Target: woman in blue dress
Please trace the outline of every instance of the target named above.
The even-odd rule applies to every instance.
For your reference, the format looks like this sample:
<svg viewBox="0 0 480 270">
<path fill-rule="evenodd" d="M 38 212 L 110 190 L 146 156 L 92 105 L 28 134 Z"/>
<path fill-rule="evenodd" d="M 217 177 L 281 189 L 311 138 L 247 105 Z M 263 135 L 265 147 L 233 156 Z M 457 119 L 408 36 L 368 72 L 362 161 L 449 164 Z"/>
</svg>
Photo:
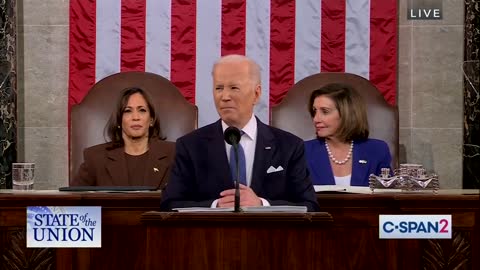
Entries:
<svg viewBox="0 0 480 270">
<path fill-rule="evenodd" d="M 380 174 L 382 168 L 390 168 L 391 156 L 388 146 L 384 141 L 368 138 L 369 134 L 367 115 L 365 105 L 361 96 L 353 87 L 345 84 L 329 84 L 312 92 L 309 99 L 308 108 L 312 118 L 317 138 L 305 142 L 306 158 L 314 185 L 368 186 L 368 179 L 370 174 Z"/>
</svg>

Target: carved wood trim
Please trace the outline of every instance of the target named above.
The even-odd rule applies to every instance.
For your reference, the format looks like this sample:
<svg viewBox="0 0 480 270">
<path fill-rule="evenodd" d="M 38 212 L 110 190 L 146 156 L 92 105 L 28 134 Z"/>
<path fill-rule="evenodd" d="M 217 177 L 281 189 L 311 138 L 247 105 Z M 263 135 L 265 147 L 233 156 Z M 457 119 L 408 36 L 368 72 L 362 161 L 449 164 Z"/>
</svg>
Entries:
<svg viewBox="0 0 480 270">
<path fill-rule="evenodd" d="M 435 239 L 425 240 L 422 258 L 423 269 L 449 269 L 456 270 L 471 269 L 471 244 L 469 240 L 471 237 L 469 232 L 457 232 L 452 232 L 452 240 Z"/>
<path fill-rule="evenodd" d="M 55 270 L 55 258 L 53 249 L 45 248 L 26 248 L 26 232 L 24 228 L 19 228 L 9 229 L 9 230 L 3 232 L 5 237 L 3 237 L 5 241 L 7 249 L 2 250 L 0 261 L 0 269 L 5 270 L 32 269 L 31 270 Z"/>
</svg>

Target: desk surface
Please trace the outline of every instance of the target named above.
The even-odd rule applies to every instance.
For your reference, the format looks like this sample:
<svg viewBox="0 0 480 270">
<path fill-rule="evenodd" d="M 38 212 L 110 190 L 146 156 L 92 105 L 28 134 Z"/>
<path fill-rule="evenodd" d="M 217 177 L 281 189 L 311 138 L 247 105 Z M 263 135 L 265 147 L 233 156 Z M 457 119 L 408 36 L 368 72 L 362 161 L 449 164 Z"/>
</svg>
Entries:
<svg viewBox="0 0 480 270">
<path fill-rule="evenodd" d="M 412 192 L 393 190 L 376 190 L 372 193 L 368 188 L 362 188 L 360 189 L 351 189 L 358 192 L 335 192 L 334 190 L 322 192 L 316 192 L 317 196 L 331 195 L 332 194 L 336 196 L 341 195 L 354 195 L 373 197 L 418 197 L 435 197 L 444 198 L 450 196 L 469 195 L 473 195 L 472 199 L 474 199 L 475 195 L 480 195 L 480 189 L 440 189 L 436 195 L 431 191 L 410 191 Z M 14 195 L 20 199 L 31 196 L 64 196 L 74 198 L 78 197 L 89 198 L 96 196 L 96 195 L 101 196 L 108 194 L 107 196 L 112 197 L 123 196 L 123 194 L 129 194 L 129 197 L 134 198 L 144 198 L 150 196 L 160 197 L 162 191 L 95 191 L 77 192 L 50 190 L 30 190 L 26 191 L 20 190 L 0 189 L 0 199 L 6 196 L 10 196 Z"/>
</svg>

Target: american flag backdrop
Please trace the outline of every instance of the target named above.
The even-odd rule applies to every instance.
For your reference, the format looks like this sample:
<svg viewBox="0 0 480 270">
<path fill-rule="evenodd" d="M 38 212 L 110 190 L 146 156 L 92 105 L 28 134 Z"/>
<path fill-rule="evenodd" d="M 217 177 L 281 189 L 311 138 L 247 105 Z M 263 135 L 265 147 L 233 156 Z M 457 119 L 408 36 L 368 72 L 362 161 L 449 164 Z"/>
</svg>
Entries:
<svg viewBox="0 0 480 270">
<path fill-rule="evenodd" d="M 256 114 L 263 121 L 268 123 L 269 108 L 279 103 L 293 84 L 309 75 L 321 72 L 347 72 L 357 74 L 372 81 L 390 104 L 396 104 L 397 70 L 397 0 L 87 0 L 70 0 L 69 73 L 69 107 L 80 102 L 94 83 L 109 75 L 122 71 L 147 71 L 161 75 L 171 80 L 180 90 L 187 100 L 199 107 L 199 127 L 219 119 L 213 104 L 211 70 L 214 61 L 224 54 L 244 54 L 255 60 L 262 68 L 262 95 L 260 104 L 256 106 Z"/>
</svg>

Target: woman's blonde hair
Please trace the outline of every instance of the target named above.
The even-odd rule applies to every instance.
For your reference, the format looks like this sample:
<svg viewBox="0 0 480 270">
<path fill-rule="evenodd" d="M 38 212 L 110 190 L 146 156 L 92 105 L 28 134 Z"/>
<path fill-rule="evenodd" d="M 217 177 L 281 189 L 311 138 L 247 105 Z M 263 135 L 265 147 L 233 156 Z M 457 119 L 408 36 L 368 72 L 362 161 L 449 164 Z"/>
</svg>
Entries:
<svg viewBox="0 0 480 270">
<path fill-rule="evenodd" d="M 330 97 L 335 104 L 337 110 L 338 110 L 341 121 L 336 135 L 340 140 L 345 141 L 358 140 L 367 139 L 369 134 L 368 121 L 365 104 L 360 94 L 352 87 L 350 85 L 337 83 L 333 83 L 324 86 L 312 92 L 309 99 L 308 109 L 312 118 L 315 116 L 315 111 L 313 105 L 316 98 L 320 96 Z"/>
</svg>

